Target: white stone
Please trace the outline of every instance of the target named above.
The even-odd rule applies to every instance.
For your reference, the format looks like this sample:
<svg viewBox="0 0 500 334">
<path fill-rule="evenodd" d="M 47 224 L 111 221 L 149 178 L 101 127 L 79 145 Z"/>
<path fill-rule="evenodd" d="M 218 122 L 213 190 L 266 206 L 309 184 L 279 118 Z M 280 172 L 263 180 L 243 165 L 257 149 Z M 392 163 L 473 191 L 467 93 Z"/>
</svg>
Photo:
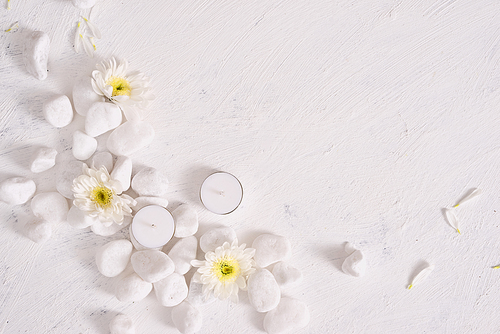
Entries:
<svg viewBox="0 0 500 334">
<path fill-rule="evenodd" d="M 273 275 L 266 269 L 259 269 L 248 277 L 247 285 L 249 302 L 254 307 L 257 312 L 267 312 L 275 308 L 278 304 L 280 302 L 281 294 L 280 288 Z"/>
<path fill-rule="evenodd" d="M 39 80 L 44 80 L 47 76 L 47 65 L 50 48 L 50 40 L 49 36 L 45 33 L 41 31 L 34 31 L 28 35 L 25 41 L 24 45 L 23 54 L 23 58 L 26 69 L 28 73 L 32 75 Z"/>
<path fill-rule="evenodd" d="M 92 137 L 96 137 L 110 130 L 117 128 L 121 124 L 122 120 L 122 114 L 121 110 L 118 106 L 113 103 L 103 102 L 94 102 L 90 107 L 86 115 L 85 122 L 85 131 L 88 135 Z"/>
<path fill-rule="evenodd" d="M 263 325 L 265 330 L 268 334 L 275 334 L 295 331 L 303 328 L 307 326 L 310 320 L 310 316 L 308 308 L 306 304 L 296 299 L 285 297 L 283 297 L 277 307 L 266 314 Z"/>
<path fill-rule="evenodd" d="M 96 219 L 95 223 L 91 225 L 91 230 L 97 235 L 104 236 L 108 236 L 116 234 L 118 232 L 124 228 L 130 225 L 132 218 L 131 216 L 125 216 L 123 221 L 122 224 L 117 224 L 113 222 L 109 224 L 102 223 L 99 219 Z"/>
<path fill-rule="evenodd" d="M 94 154 L 92 158 L 92 166 L 97 169 L 99 169 L 102 165 L 106 168 L 108 172 L 112 171 L 113 167 L 113 157 L 111 153 L 104 151 L 103 152 L 99 152 Z"/>
<path fill-rule="evenodd" d="M 136 212 L 146 206 L 151 205 L 157 205 L 166 208 L 170 202 L 166 199 L 161 197 L 141 196 L 136 198 L 135 197 L 136 202 L 136 206 L 135 204 L 132 208 Z M 176 228 L 177 230 L 177 226 L 176 224 Z"/>
<path fill-rule="evenodd" d="M 187 301 L 191 304 L 195 306 L 199 306 L 206 305 L 210 304 L 216 301 L 218 299 L 211 293 L 207 298 L 203 293 L 203 284 L 194 282 L 192 279 L 189 286 L 189 291 L 186 300 Z"/>
<path fill-rule="evenodd" d="M 196 210 L 191 206 L 186 204 L 182 204 L 172 211 L 172 216 L 174 217 L 175 225 L 176 226 L 174 236 L 180 238 L 188 237 L 195 234 L 198 230 L 199 223 L 198 220 L 198 214 Z"/>
<path fill-rule="evenodd" d="M 183 276 L 175 272 L 163 279 L 157 282 L 153 283 L 156 295 L 158 300 L 163 306 L 170 307 L 180 304 L 187 296 L 188 292 L 188 288 L 184 276 Z"/>
<path fill-rule="evenodd" d="M 151 196 L 158 197 L 163 195 L 168 191 L 169 182 L 166 176 L 162 173 L 156 169 L 152 167 L 146 167 L 139 171 L 132 179 L 131 186 L 133 190 L 141 196 Z"/>
<path fill-rule="evenodd" d="M 93 103 L 98 102 L 103 102 L 105 101 L 104 97 L 99 95 L 94 91 L 92 86 L 91 81 L 92 80 L 90 76 L 85 75 L 78 78 L 75 82 L 72 93 L 74 107 L 77 113 L 83 116 L 85 116 Z"/>
<path fill-rule="evenodd" d="M 258 267 L 264 268 L 272 264 L 283 260 L 287 258 L 291 255 L 291 245 L 288 239 L 285 238 L 285 237 L 272 234 L 262 234 L 257 237 L 253 242 L 252 246 L 256 251 L 254 257 L 256 263 Z"/>
<path fill-rule="evenodd" d="M 72 189 L 73 181 L 76 177 L 80 176 L 83 172 L 83 168 L 84 164 L 80 161 L 74 160 L 69 161 L 60 162 L 57 167 L 58 171 L 56 181 L 56 188 L 59 193 L 65 197 L 69 199 L 73 199 L 73 193 Z"/>
<path fill-rule="evenodd" d="M 275 278 L 277 283 L 279 284 L 281 288 L 285 288 L 293 285 L 300 282 L 303 277 L 302 272 L 298 269 L 285 262 L 281 261 L 274 265 L 272 272 Z"/>
<path fill-rule="evenodd" d="M 125 270 L 126 267 L 129 262 L 133 248 L 131 242 L 126 239 L 120 239 L 111 241 L 99 248 L 95 256 L 96 264 L 98 269 L 101 274 L 107 277 L 114 277 L 118 275 Z"/>
<path fill-rule="evenodd" d="M 66 126 L 70 124 L 73 119 L 73 109 L 71 103 L 69 99 L 66 95 L 57 95 L 45 101 L 43 105 L 43 114 L 48 123 L 57 128 L 61 128 Z"/>
<path fill-rule="evenodd" d="M 162 248 L 163 247 L 153 248 L 149 248 L 142 245 L 137 241 L 133 235 L 131 227 L 131 224 L 129 228 L 129 233 L 130 239 L 135 249 L 139 251 L 151 249 L 157 250 L 161 250 Z"/>
<path fill-rule="evenodd" d="M 118 282 L 116 287 L 115 294 L 118 300 L 124 302 L 136 302 L 141 300 L 145 298 L 151 291 L 154 284 L 146 282 L 141 278 L 134 272 L 122 279 Z"/>
<path fill-rule="evenodd" d="M 193 334 L 197 332 L 201 329 L 202 325 L 202 315 L 200 311 L 194 306 L 187 302 L 182 302 L 182 303 L 172 308 L 171 317 L 172 315 L 172 320 L 178 331 L 183 334 Z"/>
<path fill-rule="evenodd" d="M 91 217 L 77 207 L 75 206 L 71 206 L 68 212 L 67 217 L 67 221 L 69 224 L 71 226 L 78 229 L 83 229 L 92 225 L 98 221 L 99 221 L 97 217 Z"/>
<path fill-rule="evenodd" d="M 94 138 L 78 130 L 73 133 L 73 141 L 72 152 L 74 157 L 79 160 L 85 160 L 89 158 L 95 151 L 97 147 L 97 140 Z"/>
<path fill-rule="evenodd" d="M 135 328 L 133 323 L 131 319 L 127 316 L 123 314 L 119 314 L 113 318 L 109 325 L 110 333 L 111 334 L 135 334 Z"/>
<path fill-rule="evenodd" d="M 360 250 L 356 250 L 345 259 L 342 265 L 343 272 L 349 275 L 356 277 L 360 277 L 364 275 L 366 271 L 367 264 L 366 263 L 366 259 L 363 254 Z"/>
<path fill-rule="evenodd" d="M 26 203 L 34 194 L 36 190 L 36 185 L 34 181 L 30 179 L 22 177 L 13 177 L 0 182 L 0 200 L 8 204 L 13 205 L 17 205 Z"/>
<path fill-rule="evenodd" d="M 132 170 L 132 160 L 125 156 L 119 156 L 116 161 L 111 173 L 110 174 L 111 178 L 118 181 L 122 184 L 122 191 L 128 190 L 130 186 Z"/>
<path fill-rule="evenodd" d="M 72 0 L 72 4 L 76 7 L 82 9 L 86 9 L 90 8 L 94 6 L 96 2 L 96 0 Z"/>
<path fill-rule="evenodd" d="M 214 228 L 210 230 L 203 234 L 200 238 L 200 246 L 201 250 L 205 253 L 210 251 L 214 251 L 217 247 L 222 246 L 225 241 L 231 243 L 237 238 L 236 233 L 231 227 L 220 227 L 218 228 Z"/>
<path fill-rule="evenodd" d="M 35 195 L 31 201 L 31 209 L 34 215 L 37 217 L 52 223 L 58 223 L 66 221 L 69 208 L 67 199 L 57 192 L 46 192 Z"/>
<path fill-rule="evenodd" d="M 178 240 L 168 253 L 168 255 L 175 265 L 175 272 L 176 272 L 182 275 L 186 274 L 191 268 L 190 262 L 196 259 L 197 247 L 197 239 L 195 236 L 191 236 Z"/>
<path fill-rule="evenodd" d="M 30 166 L 30 170 L 34 173 L 40 173 L 45 171 L 55 166 L 55 160 L 58 153 L 57 150 L 50 148 L 39 148 L 32 157 L 32 161 Z"/>
<path fill-rule="evenodd" d="M 153 283 L 165 278 L 174 272 L 175 267 L 174 263 L 167 254 L 158 250 L 144 250 L 142 251 L 138 251 L 133 254 L 131 258 L 131 262 L 134 270 L 141 278 L 147 282 Z"/>
<path fill-rule="evenodd" d="M 51 238 L 52 232 L 52 225 L 50 222 L 43 220 L 35 220 L 28 222 L 25 226 L 25 231 L 28 238 L 37 243 L 42 243 L 46 241 Z"/>
<path fill-rule="evenodd" d="M 154 129 L 149 123 L 143 122 L 132 122 L 128 121 L 115 129 L 110 135 L 107 140 L 107 147 L 110 152 L 118 156 L 128 156 L 149 145 L 153 140 L 155 133 Z"/>
</svg>

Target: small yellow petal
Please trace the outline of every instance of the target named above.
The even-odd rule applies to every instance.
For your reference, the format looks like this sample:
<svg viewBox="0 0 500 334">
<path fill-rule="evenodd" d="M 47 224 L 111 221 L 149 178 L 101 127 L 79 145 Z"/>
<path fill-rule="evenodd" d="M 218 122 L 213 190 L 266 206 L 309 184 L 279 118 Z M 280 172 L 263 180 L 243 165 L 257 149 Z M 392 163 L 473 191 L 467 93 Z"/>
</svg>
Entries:
<svg viewBox="0 0 500 334">
<path fill-rule="evenodd" d="M 410 290 L 413 286 L 414 285 L 410 284 L 407 289 Z"/>
<path fill-rule="evenodd" d="M 500 269 L 500 265 L 496 265 L 498 266 L 491 267 L 494 269 Z"/>
</svg>

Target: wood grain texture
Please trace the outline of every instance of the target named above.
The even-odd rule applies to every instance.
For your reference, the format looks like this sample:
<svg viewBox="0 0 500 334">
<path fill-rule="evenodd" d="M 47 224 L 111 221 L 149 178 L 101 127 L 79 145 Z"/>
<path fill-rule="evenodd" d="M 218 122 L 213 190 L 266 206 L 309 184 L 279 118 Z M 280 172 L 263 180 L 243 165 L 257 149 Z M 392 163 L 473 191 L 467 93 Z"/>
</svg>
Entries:
<svg viewBox="0 0 500 334">
<path fill-rule="evenodd" d="M 55 170 L 33 175 L 28 168 L 32 153 L 41 145 L 58 149 L 58 163 L 71 156 L 72 132 L 83 129 L 83 118 L 77 115 L 67 128 L 55 129 L 44 120 L 41 106 L 53 94 L 70 94 L 75 76 L 90 74 L 97 61 L 113 56 L 128 59 L 131 67 L 149 75 L 156 98 L 146 116 L 156 130 L 155 140 L 148 148 L 133 155 L 134 173 L 144 166 L 156 167 L 169 176 L 171 185 L 167 196 L 172 210 L 184 201 L 195 206 L 200 216 L 200 235 L 212 226 L 229 225 L 236 229 L 240 241 L 249 244 L 263 231 L 289 237 L 294 252 L 290 262 L 303 271 L 305 281 L 283 294 L 303 300 L 310 307 L 311 323 L 298 333 L 494 333 L 498 331 L 500 272 L 490 268 L 500 263 L 500 172 L 500 113 L 500 5 L 495 1 L 304 0 L 286 1 L 98 1 L 90 16 L 103 33 L 94 59 L 74 52 L 72 42 L 80 15 L 89 16 L 89 10 L 79 10 L 66 0 L 11 0 L 11 10 L 0 9 L 0 28 L 6 30 L 17 20 L 21 26 L 17 32 L 0 34 L 0 180 L 16 175 L 34 178 L 39 192 L 55 190 Z M 153 293 L 140 303 L 120 303 L 112 294 L 116 280 L 100 276 L 94 262 L 95 248 L 111 240 L 127 237 L 126 231 L 107 238 L 62 224 L 47 243 L 37 246 L 23 235 L 23 225 L 33 218 L 28 205 L 10 206 L 0 202 L 0 333 L 108 333 L 108 323 L 119 311 L 128 314 L 136 324 L 138 334 L 176 333 L 168 308 L 160 306 Z M 263 315 L 253 311 L 244 292 L 238 305 L 221 302 L 203 308 L 203 333 L 263 333 Z M 245 187 L 242 206 L 228 216 L 218 216 L 204 209 L 197 195 L 203 179 L 214 170 L 225 170 L 237 176 Z M 28 32 L 38 30 L 48 33 L 51 39 L 48 79 L 40 82 L 28 75 L 22 62 L 22 41 Z M 368 260 L 367 276 L 355 279 L 340 272 L 346 240 L 364 251 Z M 461 236 L 447 224 L 441 209 L 452 205 L 471 188 L 481 188 L 484 194 L 460 207 Z M 424 261 L 437 266 L 427 281 L 408 292 L 407 285 Z M 105 135 L 99 138 L 99 150 L 104 150 Z"/>
</svg>

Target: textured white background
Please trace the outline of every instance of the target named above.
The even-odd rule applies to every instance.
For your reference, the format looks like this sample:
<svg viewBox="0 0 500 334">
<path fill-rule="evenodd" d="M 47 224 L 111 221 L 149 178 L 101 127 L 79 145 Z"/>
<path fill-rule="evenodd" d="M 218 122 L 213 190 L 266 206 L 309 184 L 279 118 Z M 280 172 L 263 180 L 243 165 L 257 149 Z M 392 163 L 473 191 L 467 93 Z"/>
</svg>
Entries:
<svg viewBox="0 0 500 334">
<path fill-rule="evenodd" d="M 58 162 L 71 155 L 71 135 L 84 126 L 80 115 L 66 128 L 56 130 L 44 120 L 40 106 L 51 94 L 70 94 L 75 76 L 90 73 L 97 61 L 113 56 L 129 59 L 130 66 L 149 75 L 156 97 L 146 119 L 154 125 L 157 137 L 149 147 L 132 156 L 135 173 L 143 166 L 153 166 L 167 174 L 172 184 L 167 195 L 171 210 L 183 201 L 195 205 L 200 217 L 200 235 L 212 226 L 227 225 L 234 227 L 241 241 L 250 244 L 261 232 L 271 232 L 289 237 L 293 248 L 292 264 L 303 270 L 304 282 L 283 294 L 307 302 L 311 315 L 310 325 L 300 333 L 498 333 L 500 289 L 500 272 L 490 268 L 500 262 L 500 175 L 498 165 L 500 161 L 500 4 L 495 0 L 420 0 L 164 1 L 99 1 L 90 16 L 103 32 L 94 60 L 73 51 L 72 44 L 79 15 L 89 15 L 89 10 L 78 10 L 67 0 L 11 0 L 12 11 L 0 10 L 0 179 L 20 175 L 34 178 L 39 192 L 55 190 L 55 170 L 36 175 L 29 171 L 30 156 L 38 146 L 51 146 L 59 150 Z M 20 206 L 0 205 L 0 333 L 108 333 L 108 322 L 120 311 L 134 319 L 138 334 L 175 333 L 169 309 L 158 304 L 153 293 L 137 304 L 120 303 L 113 295 L 114 280 L 99 275 L 93 259 L 96 247 L 128 235 L 125 231 L 107 239 L 61 224 L 50 241 L 40 246 L 23 236 L 23 224 L 33 219 L 28 204 Z M 263 333 L 263 315 L 253 311 L 244 292 L 238 305 L 220 301 L 203 309 L 203 333 Z M 214 170 L 229 171 L 241 179 L 245 192 L 243 204 L 229 216 L 218 216 L 204 210 L 197 197 L 201 181 Z M 40 82 L 28 75 L 22 63 L 22 38 L 31 30 L 44 30 L 51 38 L 48 79 Z M 359 279 L 342 274 L 343 242 L 351 241 L 364 251 L 370 264 L 366 277 Z M 476 187 L 483 189 L 483 195 L 459 208 L 462 236 L 455 232 L 444 219 L 442 210 Z M 427 262 L 437 267 L 422 285 L 406 291 L 412 275 Z M 13 34 L 2 32 L 17 20 L 21 29 Z"/>
</svg>

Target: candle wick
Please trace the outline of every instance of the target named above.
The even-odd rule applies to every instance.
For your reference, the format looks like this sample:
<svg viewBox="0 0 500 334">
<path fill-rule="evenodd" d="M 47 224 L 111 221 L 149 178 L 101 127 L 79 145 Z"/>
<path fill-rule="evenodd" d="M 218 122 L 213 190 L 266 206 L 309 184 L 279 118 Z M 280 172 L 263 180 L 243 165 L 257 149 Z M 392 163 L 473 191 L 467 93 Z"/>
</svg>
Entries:
<svg viewBox="0 0 500 334">
<path fill-rule="evenodd" d="M 224 197 L 225 197 L 225 195 L 224 191 L 220 191 L 219 194 L 220 195 Z"/>
<path fill-rule="evenodd" d="M 155 228 L 156 228 L 156 225 L 155 224 L 151 224 L 152 227 Z"/>
</svg>

